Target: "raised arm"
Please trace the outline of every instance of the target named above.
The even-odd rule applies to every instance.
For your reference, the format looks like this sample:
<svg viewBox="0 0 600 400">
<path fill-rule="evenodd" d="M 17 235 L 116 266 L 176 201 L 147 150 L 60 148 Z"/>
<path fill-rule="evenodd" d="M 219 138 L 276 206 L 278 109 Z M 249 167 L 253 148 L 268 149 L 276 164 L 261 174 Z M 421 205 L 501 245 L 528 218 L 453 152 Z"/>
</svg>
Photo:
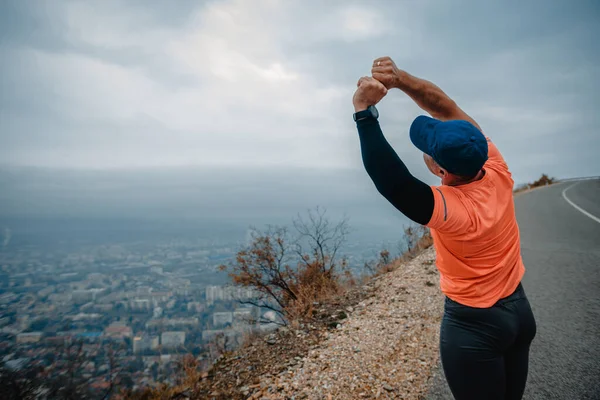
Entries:
<svg viewBox="0 0 600 400">
<path fill-rule="evenodd" d="M 413 176 L 385 138 L 379 124 L 376 119 L 367 119 L 356 122 L 360 140 L 362 158 L 365 169 L 379 192 L 383 196 L 397 209 L 410 219 L 420 224 L 425 225 L 429 222 L 433 214 L 434 206 L 434 195 L 430 186 Z"/>
<path fill-rule="evenodd" d="M 361 151 L 364 167 L 378 190 L 392 205 L 413 221 L 425 225 L 430 221 L 434 210 L 434 194 L 429 186 L 412 175 L 385 138 L 376 117 L 371 115 L 364 118 L 357 119 L 357 127 L 360 139 Z M 372 78 L 360 78 L 353 100 L 355 111 L 360 112 L 377 103 L 384 97 L 387 92 L 386 88 L 379 82 Z"/>
<path fill-rule="evenodd" d="M 387 89 L 397 88 L 403 91 L 416 102 L 419 106 L 433 117 L 442 121 L 453 120 L 465 120 L 470 122 L 481 130 L 481 128 L 474 119 L 467 114 L 447 95 L 437 86 L 431 82 L 424 79 L 418 78 L 398 68 L 390 57 L 382 57 L 375 60 L 371 71 L 373 77 L 385 85 Z"/>
</svg>

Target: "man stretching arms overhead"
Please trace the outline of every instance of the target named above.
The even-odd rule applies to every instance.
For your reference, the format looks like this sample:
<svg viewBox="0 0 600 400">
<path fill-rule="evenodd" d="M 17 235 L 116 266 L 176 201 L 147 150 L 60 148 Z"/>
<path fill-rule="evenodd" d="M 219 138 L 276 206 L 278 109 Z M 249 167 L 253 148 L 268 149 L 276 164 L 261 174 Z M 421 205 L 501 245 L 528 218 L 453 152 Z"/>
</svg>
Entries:
<svg viewBox="0 0 600 400">
<path fill-rule="evenodd" d="M 527 378 L 530 345 L 536 333 L 536 323 L 521 282 L 525 271 L 520 250 L 519 229 L 516 221 L 512 191 L 514 182 L 507 166 L 496 146 L 483 134 L 479 125 L 439 88 L 430 82 L 413 76 L 399 69 L 388 56 L 374 60 L 371 77 L 364 77 L 359 80 L 353 101 L 364 166 L 379 192 L 394 206 L 411 220 L 430 228 L 437 255 L 436 265 L 440 273 L 440 286 L 446 297 L 440 335 L 440 354 L 445 375 L 455 399 L 522 399 Z M 376 105 L 393 87 L 402 90 L 434 118 L 419 115 L 409 128 L 411 142 L 421 151 L 428 169 L 442 180 L 440 186 L 430 186 L 414 177 L 386 140 L 379 125 Z"/>
</svg>

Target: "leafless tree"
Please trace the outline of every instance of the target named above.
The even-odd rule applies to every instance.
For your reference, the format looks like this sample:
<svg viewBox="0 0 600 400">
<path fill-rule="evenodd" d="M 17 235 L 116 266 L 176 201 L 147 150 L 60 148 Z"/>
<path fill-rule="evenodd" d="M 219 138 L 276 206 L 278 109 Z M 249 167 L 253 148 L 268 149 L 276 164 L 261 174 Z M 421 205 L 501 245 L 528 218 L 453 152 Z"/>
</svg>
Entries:
<svg viewBox="0 0 600 400">
<path fill-rule="evenodd" d="M 346 263 L 345 259 L 338 261 L 337 256 L 341 247 L 346 240 L 349 233 L 348 217 L 345 217 L 333 226 L 331 222 L 326 216 L 326 210 L 318 207 L 313 210 L 307 210 L 307 218 L 304 218 L 299 214 L 293 222 L 295 228 L 299 234 L 299 236 L 295 243 L 295 252 L 306 265 L 313 264 L 317 264 L 323 274 L 330 275 L 334 273 L 334 269 L 338 266 L 345 267 Z"/>
<path fill-rule="evenodd" d="M 287 325 L 292 304 L 296 310 L 299 303 L 303 304 L 324 291 L 335 287 L 338 269 L 343 269 L 346 265 L 345 259 L 339 257 L 338 253 L 348 234 L 348 223 L 346 218 L 333 225 L 325 215 L 325 210 L 318 208 L 308 211 L 307 217 L 298 216 L 293 222 L 296 237 L 291 237 L 285 227 L 270 227 L 263 233 L 256 229 L 251 231 L 251 243 L 238 252 L 234 264 L 220 266 L 220 270 L 228 270 L 234 285 L 252 288 L 258 293 L 257 298 L 239 301 L 243 304 L 248 304 L 274 311 L 279 318 L 274 320 L 258 317 L 257 323 L 275 323 L 281 325 Z"/>
</svg>

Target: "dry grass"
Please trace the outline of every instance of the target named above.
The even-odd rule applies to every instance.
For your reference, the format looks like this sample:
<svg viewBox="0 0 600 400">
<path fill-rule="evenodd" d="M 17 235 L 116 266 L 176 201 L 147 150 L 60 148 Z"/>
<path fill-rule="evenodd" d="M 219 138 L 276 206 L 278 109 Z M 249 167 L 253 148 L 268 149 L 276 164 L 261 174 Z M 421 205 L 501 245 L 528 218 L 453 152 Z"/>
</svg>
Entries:
<svg viewBox="0 0 600 400">
<path fill-rule="evenodd" d="M 407 250 L 403 252 L 400 256 L 393 260 L 389 260 L 389 253 L 387 250 L 383 250 L 380 254 L 380 259 L 377 264 L 374 272 L 374 276 L 378 276 L 393 271 L 406 262 L 411 260 L 421 253 L 421 251 L 429 247 L 433 244 L 433 239 L 428 228 L 421 226 L 410 226 L 405 229 L 405 235 L 407 243 Z"/>
<path fill-rule="evenodd" d="M 344 288 L 340 283 L 340 278 L 336 275 L 321 274 L 320 269 L 315 268 L 313 271 L 308 273 L 300 279 L 300 284 L 295 289 L 297 298 L 289 303 L 284 311 L 290 325 L 296 325 L 311 318 L 315 311 L 315 303 L 319 303 L 335 297 L 344 292 Z"/>
</svg>

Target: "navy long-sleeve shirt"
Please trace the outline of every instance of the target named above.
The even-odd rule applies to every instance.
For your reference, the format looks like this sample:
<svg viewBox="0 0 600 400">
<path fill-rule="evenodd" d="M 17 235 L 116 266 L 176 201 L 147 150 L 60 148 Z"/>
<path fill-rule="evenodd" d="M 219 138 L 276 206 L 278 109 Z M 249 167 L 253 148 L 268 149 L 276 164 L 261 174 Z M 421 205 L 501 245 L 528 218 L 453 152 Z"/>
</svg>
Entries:
<svg viewBox="0 0 600 400">
<path fill-rule="evenodd" d="M 365 168 L 379 192 L 395 207 L 410 219 L 420 224 L 424 225 L 428 223 L 433 215 L 434 205 L 434 197 L 431 187 L 413 176 L 385 138 L 379 124 L 378 119 L 368 118 L 356 122 L 360 139 L 362 157 Z"/>
</svg>

